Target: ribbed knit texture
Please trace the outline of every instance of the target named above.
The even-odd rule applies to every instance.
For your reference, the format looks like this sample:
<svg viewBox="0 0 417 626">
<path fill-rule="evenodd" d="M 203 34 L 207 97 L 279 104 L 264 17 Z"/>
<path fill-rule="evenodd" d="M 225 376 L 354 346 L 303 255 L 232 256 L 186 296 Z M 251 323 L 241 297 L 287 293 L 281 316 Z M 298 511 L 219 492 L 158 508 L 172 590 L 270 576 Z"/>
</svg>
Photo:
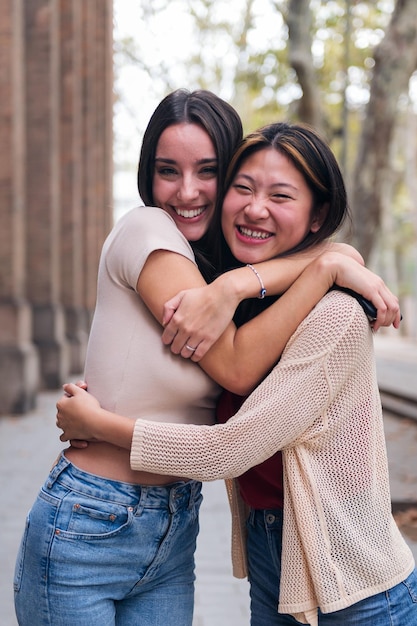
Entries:
<svg viewBox="0 0 417 626">
<path fill-rule="evenodd" d="M 236 477 L 253 465 L 261 462 L 279 449 L 283 450 L 284 476 L 284 520 L 280 611 L 291 614 L 304 623 L 316 623 L 311 614 L 319 606 L 323 612 L 337 611 L 362 599 L 385 590 L 404 580 L 414 567 L 413 556 L 392 519 L 386 453 L 380 400 L 377 384 L 371 331 L 365 315 L 356 300 L 341 292 L 330 292 L 314 309 L 291 338 L 279 363 L 246 401 L 238 413 L 225 424 L 214 426 L 171 425 L 137 420 L 130 457 L 133 469 L 180 475 L 202 480 Z M 244 554 L 235 551 L 235 571 L 242 571 Z M 234 539 L 239 544 L 239 536 L 235 526 Z"/>
</svg>

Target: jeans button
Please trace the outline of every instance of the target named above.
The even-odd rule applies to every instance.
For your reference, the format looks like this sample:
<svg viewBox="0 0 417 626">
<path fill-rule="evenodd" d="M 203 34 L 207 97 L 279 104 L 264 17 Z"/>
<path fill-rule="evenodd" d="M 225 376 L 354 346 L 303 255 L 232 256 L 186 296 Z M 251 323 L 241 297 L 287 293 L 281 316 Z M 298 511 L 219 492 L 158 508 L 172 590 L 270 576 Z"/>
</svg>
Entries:
<svg viewBox="0 0 417 626">
<path fill-rule="evenodd" d="M 275 515 L 271 514 L 273 513 L 268 513 L 266 516 L 266 520 L 267 524 L 271 524 L 275 522 Z"/>
</svg>

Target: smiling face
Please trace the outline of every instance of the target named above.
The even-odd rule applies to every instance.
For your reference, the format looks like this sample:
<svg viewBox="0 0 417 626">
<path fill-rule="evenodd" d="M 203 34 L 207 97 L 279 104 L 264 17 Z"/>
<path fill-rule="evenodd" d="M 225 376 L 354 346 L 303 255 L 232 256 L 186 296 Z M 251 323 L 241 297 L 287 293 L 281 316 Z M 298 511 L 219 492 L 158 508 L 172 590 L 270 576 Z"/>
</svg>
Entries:
<svg viewBox="0 0 417 626">
<path fill-rule="evenodd" d="M 256 152 L 243 161 L 225 197 L 222 212 L 222 227 L 225 238 L 235 258 L 244 263 L 256 263 L 267 260 L 287 252 L 300 243 L 310 231 L 315 232 L 321 227 L 317 219 L 312 218 L 313 195 L 303 176 L 289 158 L 269 146 Z"/>
<path fill-rule="evenodd" d="M 214 146 L 209 136 L 201 126 L 191 123 L 182 123 L 168 126 L 160 136 L 156 151 L 153 184 L 153 193 L 154 203 L 172 216 L 178 228 L 189 241 L 198 241 L 206 232 L 215 210 L 217 190 L 217 180 L 218 162 Z"/>
</svg>

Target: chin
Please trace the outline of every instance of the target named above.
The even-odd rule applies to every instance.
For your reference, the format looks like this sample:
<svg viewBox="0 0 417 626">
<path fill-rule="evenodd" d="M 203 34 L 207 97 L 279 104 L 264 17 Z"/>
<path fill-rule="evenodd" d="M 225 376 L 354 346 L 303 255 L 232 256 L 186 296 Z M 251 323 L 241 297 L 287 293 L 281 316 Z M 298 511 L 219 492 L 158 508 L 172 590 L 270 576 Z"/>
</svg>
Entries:
<svg viewBox="0 0 417 626">
<path fill-rule="evenodd" d="M 265 254 L 257 254 L 252 250 L 244 250 L 240 249 L 235 252 L 232 249 L 232 253 L 235 258 L 242 263 L 247 264 L 256 264 L 270 259 L 272 256 Z"/>
<path fill-rule="evenodd" d="M 206 229 L 202 229 L 198 231 L 194 230 L 196 229 L 189 229 L 185 228 L 181 229 L 180 229 L 182 233 L 187 240 L 192 243 L 193 242 L 199 241 L 203 237 L 206 232 Z"/>
</svg>

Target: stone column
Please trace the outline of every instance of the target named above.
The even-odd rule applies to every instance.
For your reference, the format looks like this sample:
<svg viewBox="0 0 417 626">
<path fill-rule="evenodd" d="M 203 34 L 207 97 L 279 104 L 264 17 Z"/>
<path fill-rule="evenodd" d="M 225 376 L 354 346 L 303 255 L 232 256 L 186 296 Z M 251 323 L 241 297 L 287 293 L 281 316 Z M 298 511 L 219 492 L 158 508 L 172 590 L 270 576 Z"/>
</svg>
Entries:
<svg viewBox="0 0 417 626">
<path fill-rule="evenodd" d="M 59 27 L 60 7 L 59 0 L 31 0 L 24 3 L 25 13 L 26 59 L 25 63 L 27 108 L 26 112 L 27 154 L 26 186 L 27 192 L 27 292 L 33 310 L 33 339 L 38 348 L 41 361 L 42 386 L 55 389 L 69 376 L 69 352 L 65 334 L 65 320 L 60 299 L 61 232 L 60 109 L 60 31 Z"/>
<path fill-rule="evenodd" d="M 0 397 L 0 414 L 23 413 L 33 407 L 37 392 L 41 387 L 56 388 L 73 373 L 81 373 L 90 323 L 95 304 L 98 260 L 104 239 L 112 224 L 112 0 L 0 0 Z"/>
<path fill-rule="evenodd" d="M 106 237 L 113 224 L 113 160 L 105 157 L 113 152 L 113 17 L 113 0 L 96 0 L 98 21 L 97 36 L 97 49 L 98 53 L 97 64 L 97 72 L 99 95 L 101 106 L 98 112 L 98 137 L 102 147 L 98 152 L 99 192 L 101 200 L 101 216 L 99 222 L 101 226 L 101 238 Z"/>
<path fill-rule="evenodd" d="M 62 302 L 65 314 L 66 334 L 70 349 L 70 372 L 77 374 L 83 371 L 89 326 L 89 318 L 84 307 L 84 286 L 85 282 L 83 216 L 83 141 L 82 137 L 83 127 L 82 121 L 83 109 L 83 82 L 82 78 L 83 68 L 82 45 L 83 39 L 82 0 L 61 0 L 60 21 L 61 63 L 60 88 L 61 94 L 60 120 L 61 190 L 61 283 Z"/>
<path fill-rule="evenodd" d="M 103 14 L 103 28 L 102 51 L 103 73 L 102 91 L 104 95 L 103 99 L 104 103 L 103 112 L 104 151 L 102 153 L 102 167 L 104 183 L 103 194 L 104 199 L 103 206 L 104 213 L 103 217 L 104 231 L 106 235 L 113 225 L 114 216 L 113 189 L 114 164 L 112 159 L 114 138 L 113 131 L 113 118 L 114 96 L 113 86 L 114 82 L 113 63 L 113 0 L 105 0 Z"/>
<path fill-rule="evenodd" d="M 112 81 L 112 58 L 109 53 L 112 48 L 112 3 L 107 0 L 93 0 L 83 3 L 83 69 L 84 92 L 83 107 L 84 174 L 83 186 L 84 244 L 85 254 L 84 259 L 85 281 L 84 286 L 85 308 L 92 314 L 95 308 L 98 260 L 104 240 L 111 228 L 113 219 L 112 194 L 112 184 L 108 177 L 112 170 L 112 159 L 108 158 L 112 151 L 111 140 L 112 107 L 110 81 Z"/>
<path fill-rule="evenodd" d="M 38 354 L 31 340 L 32 327 L 31 310 L 25 298 L 25 278 L 26 256 L 25 243 L 27 198 L 25 191 L 25 98 L 23 69 L 24 65 L 24 37 L 23 0 L 3 0 L 0 4 L 0 58 L 2 62 L 0 77 L 0 89 L 2 96 L 0 100 L 0 217 L 1 221 L 0 236 L 0 413 L 24 413 L 34 406 L 38 386 L 39 372 Z"/>
</svg>

